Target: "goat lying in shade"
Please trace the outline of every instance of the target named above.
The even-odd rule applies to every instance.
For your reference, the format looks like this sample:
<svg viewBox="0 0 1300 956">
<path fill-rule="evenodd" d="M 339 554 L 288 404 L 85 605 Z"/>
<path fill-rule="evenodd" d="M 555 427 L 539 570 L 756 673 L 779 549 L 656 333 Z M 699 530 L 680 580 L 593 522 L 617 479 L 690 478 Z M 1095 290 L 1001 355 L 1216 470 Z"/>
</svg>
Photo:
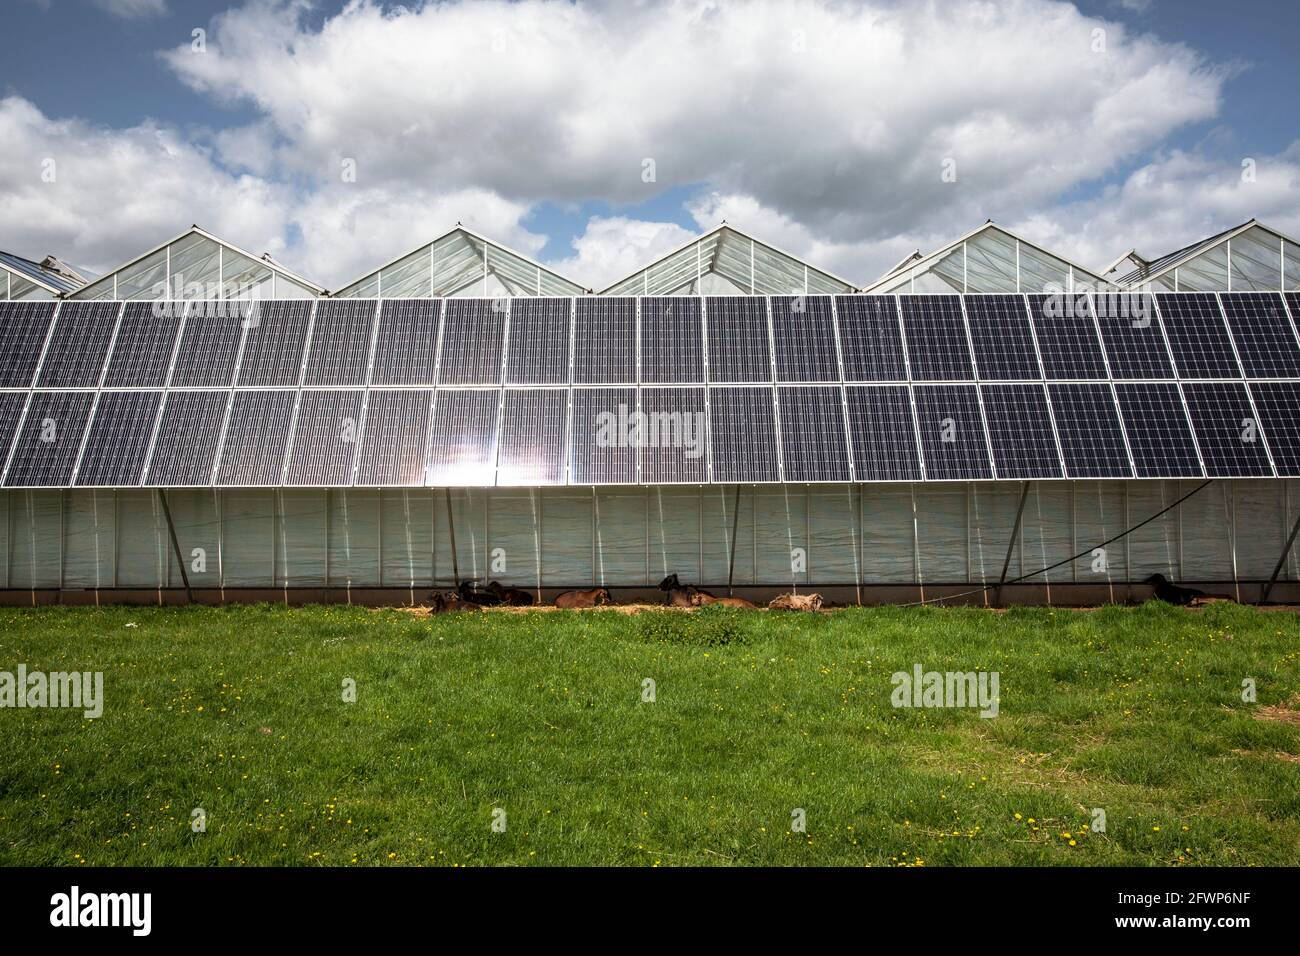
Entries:
<svg viewBox="0 0 1300 956">
<path fill-rule="evenodd" d="M 1171 582 L 1158 572 L 1148 577 L 1144 583 L 1153 585 L 1155 598 L 1175 605 L 1185 606 L 1190 604 L 1214 601 L 1231 601 L 1235 599 L 1227 595 L 1212 595 L 1199 589 L 1180 586 Z"/>
<path fill-rule="evenodd" d="M 769 603 L 768 608 L 775 609 L 806 611 L 819 611 L 823 605 L 823 596 L 817 593 L 807 594 L 808 595 L 787 594 L 779 595 Z"/>
<path fill-rule="evenodd" d="M 610 593 L 606 588 L 601 587 L 587 590 L 576 590 L 564 592 L 557 596 L 555 600 L 555 607 L 562 609 L 573 609 L 590 608 L 612 603 Z"/>
<path fill-rule="evenodd" d="M 737 608 L 756 609 L 757 605 L 744 599 L 732 597 L 718 597 L 709 592 L 689 584 L 685 585 L 680 583 L 678 575 L 674 573 L 664 578 L 659 585 L 659 589 L 667 593 L 669 602 L 672 606 L 687 608 L 716 604 Z"/>
<path fill-rule="evenodd" d="M 442 613 L 454 611 L 477 611 L 482 609 L 479 604 L 463 599 L 458 592 L 450 591 L 448 592 L 437 592 L 430 595 L 429 600 L 431 608 L 431 613 Z"/>
<path fill-rule="evenodd" d="M 534 598 L 529 592 L 516 588 L 503 587 L 498 581 L 493 581 L 488 584 L 487 588 L 503 605 L 521 607 L 534 605 Z"/>
</svg>

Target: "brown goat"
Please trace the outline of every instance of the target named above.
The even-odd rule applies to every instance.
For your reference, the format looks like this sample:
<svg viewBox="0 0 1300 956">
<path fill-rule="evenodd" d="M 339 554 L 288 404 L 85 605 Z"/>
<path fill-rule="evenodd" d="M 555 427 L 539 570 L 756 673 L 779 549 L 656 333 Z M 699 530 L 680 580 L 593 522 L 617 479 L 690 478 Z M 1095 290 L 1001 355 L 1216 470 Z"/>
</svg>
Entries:
<svg viewBox="0 0 1300 956">
<path fill-rule="evenodd" d="M 768 607 L 774 609 L 806 611 L 819 611 L 823 604 L 823 596 L 817 593 L 807 594 L 808 595 L 787 594 L 779 595 L 769 603 Z"/>
<path fill-rule="evenodd" d="M 534 605 L 534 598 L 529 592 L 516 588 L 503 587 L 498 581 L 492 581 L 487 585 L 487 590 L 497 597 L 502 605 L 523 607 Z"/>
<path fill-rule="evenodd" d="M 454 611 L 476 611 L 481 610 L 481 605 L 464 599 L 457 592 L 437 592 L 431 596 L 431 613 L 442 613 Z"/>
<path fill-rule="evenodd" d="M 604 587 L 585 590 L 575 590 L 564 592 L 557 596 L 555 600 L 555 607 L 563 609 L 574 609 L 589 608 L 611 603 L 611 597 L 609 591 Z"/>
</svg>

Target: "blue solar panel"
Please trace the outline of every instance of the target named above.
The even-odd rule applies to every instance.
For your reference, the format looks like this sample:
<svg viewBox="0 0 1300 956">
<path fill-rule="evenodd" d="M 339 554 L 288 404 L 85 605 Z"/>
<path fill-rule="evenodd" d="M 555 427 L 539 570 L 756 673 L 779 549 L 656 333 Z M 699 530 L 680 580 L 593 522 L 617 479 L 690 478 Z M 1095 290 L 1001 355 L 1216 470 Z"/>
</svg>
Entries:
<svg viewBox="0 0 1300 956">
<path fill-rule="evenodd" d="M 94 392 L 37 392 L 32 394 L 23 423 L 15 441 L 5 481 L 7 487 L 65 487 L 70 484 L 94 400 Z"/>
<path fill-rule="evenodd" d="M 639 391 L 643 424 L 640 445 L 640 480 L 645 484 L 668 483 L 704 483 L 708 481 L 708 426 L 704 388 L 644 387 Z"/>
<path fill-rule="evenodd" d="M 1193 427 L 1209 477 L 1232 477 L 1273 476 L 1265 444 L 1266 437 L 1251 406 L 1244 383 L 1185 382 L 1183 390 Z"/>
<path fill-rule="evenodd" d="M 172 391 L 167 393 L 144 480 L 146 485 L 164 487 L 205 486 L 211 484 L 217 451 L 231 393 L 227 391 Z"/>
<path fill-rule="evenodd" d="M 158 303 L 129 302 L 125 306 L 112 349 L 104 379 L 104 387 L 160 387 L 166 384 L 178 332 L 181 325 L 181 309 L 172 304 L 167 308 L 158 308 Z"/>
<path fill-rule="evenodd" d="M 380 314 L 371 377 L 371 385 L 418 385 L 431 386 L 435 383 L 442 300 L 387 300 L 380 303 Z"/>
<path fill-rule="evenodd" d="M 716 383 L 771 382 L 773 376 L 766 300 L 762 297 L 718 296 L 709 298 L 706 303 L 708 331 L 708 360 L 710 381 Z"/>
<path fill-rule="evenodd" d="M 440 385 L 495 385 L 501 383 L 507 300 L 461 299 L 448 299 L 445 303 L 443 318 L 438 375 Z"/>
<path fill-rule="evenodd" d="M 1177 371 L 1184 378 L 1240 378 L 1241 375 L 1216 297 L 1213 293 L 1161 293 L 1156 296 L 1158 309 L 1169 341 Z"/>
<path fill-rule="evenodd" d="M 1253 378 L 1300 378 L 1300 345 L 1280 294 L 1275 292 L 1262 293 L 1234 293 L 1222 295 L 1221 300 L 1225 316 L 1246 374 Z"/>
<path fill-rule="evenodd" d="M 543 298 L 525 299 L 515 298 L 510 304 L 506 378 L 507 384 L 567 384 L 569 380 L 570 336 L 572 313 L 572 300 L 567 298 Z"/>
<path fill-rule="evenodd" d="M 424 484 L 425 456 L 433 394 L 431 390 L 417 390 L 371 389 L 368 398 L 361 447 L 358 454 L 356 484 L 367 486 L 418 486 Z"/>
<path fill-rule="evenodd" d="M 1068 478 L 1099 478 L 1132 477 L 1132 471 L 1111 385 L 1107 383 L 1053 383 L 1048 386 L 1052 409 Z"/>
<path fill-rule="evenodd" d="M 1249 387 L 1262 423 L 1278 474 L 1291 477 L 1300 477 L 1300 382 L 1254 382 Z"/>
<path fill-rule="evenodd" d="M 983 402 L 997 474 L 1000 479 L 1059 478 L 1064 477 L 1060 456 L 1054 436 L 1052 422 L 1042 383 L 1025 383 L 1021 384 L 981 384 Z"/>
<path fill-rule="evenodd" d="M 636 389 L 631 387 L 575 388 L 573 392 L 573 413 L 570 467 L 570 483 L 578 485 L 631 484 L 637 481 L 638 444 L 641 440 Z"/>
<path fill-rule="evenodd" d="M 1121 382 L 1116 384 L 1117 397 L 1138 478 L 1155 478 L 1201 477 L 1203 472 L 1178 385 L 1174 383 L 1143 383 Z"/>
<path fill-rule="evenodd" d="M 162 398 L 161 391 L 105 391 L 99 396 L 76 473 L 75 482 L 78 486 L 127 487 L 140 485 Z"/>
<path fill-rule="evenodd" d="M 567 389 L 506 389 L 502 406 L 497 472 L 497 485 L 530 487 L 565 484 L 565 462 L 567 455 L 566 426 L 568 395 Z"/>
<path fill-rule="evenodd" d="M 722 483 L 741 482 L 774 482 L 780 479 L 772 388 L 764 387 L 714 387 L 709 390 L 710 443 L 713 481 Z"/>
<path fill-rule="evenodd" d="M 904 295 L 899 298 L 912 377 L 916 381 L 970 380 L 974 378 L 974 370 L 967 338 L 960 297 L 955 295 Z"/>
<path fill-rule="evenodd" d="M 907 381 L 907 374 L 896 300 L 894 296 L 854 296 L 836 296 L 835 302 L 845 377 L 846 381 L 867 382 Z"/>
<path fill-rule="evenodd" d="M 849 461 L 842 391 L 838 386 L 782 386 L 777 389 L 784 480 L 788 482 L 844 482 L 850 479 Z"/>
<path fill-rule="evenodd" d="M 605 384 L 634 383 L 636 379 L 636 326 L 637 300 L 628 297 L 610 298 L 579 297 L 575 302 L 575 330 L 573 383 L 578 384 Z"/>
<path fill-rule="evenodd" d="M 1042 379 L 1024 298 L 1019 295 L 968 295 L 963 297 L 979 376 L 982 380 Z"/>
<path fill-rule="evenodd" d="M 244 322 L 245 336 L 239 363 L 238 385 L 254 387 L 273 386 L 297 386 L 300 381 L 313 303 L 309 301 L 264 301 L 255 302 Z"/>
<path fill-rule="evenodd" d="M 280 485 L 296 396 L 293 390 L 235 391 L 231 406 L 221 451 L 217 479 L 217 485 L 239 487 Z"/>
<path fill-rule="evenodd" d="M 357 389 L 347 390 L 311 390 L 302 392 L 290 442 L 285 484 L 304 486 L 346 486 L 352 484 L 352 471 L 360 436 L 364 391 Z"/>
<path fill-rule="evenodd" d="M 169 384 L 172 388 L 229 387 L 234 379 L 237 361 L 246 326 L 257 320 L 258 313 L 250 303 L 197 301 L 190 302 L 184 317 L 181 335 Z"/>
<path fill-rule="evenodd" d="M 370 300 L 339 299 L 318 301 L 313 318 L 303 384 L 309 386 L 357 386 L 366 385 L 376 304 Z"/>
<path fill-rule="evenodd" d="M 992 478 L 989 448 L 980 410 L 979 398 L 976 385 L 919 385 L 914 388 L 918 427 L 927 480 L 959 480 Z"/>
<path fill-rule="evenodd" d="M 668 384 L 704 383 L 702 301 L 694 296 L 643 297 L 640 301 L 640 315 L 641 381 L 645 383 Z"/>
<path fill-rule="evenodd" d="M 1112 375 L 1117 379 L 1172 379 L 1174 371 L 1152 296 L 1148 294 L 1099 293 L 1094 297 L 1095 309 Z"/>
<path fill-rule="evenodd" d="M 122 303 L 99 301 L 63 301 L 60 307 L 39 373 L 38 386 L 52 388 L 94 387 L 99 384 Z"/>
<path fill-rule="evenodd" d="M 51 326 L 57 304 L 53 302 L 0 302 L 0 388 L 30 387 Z"/>
<path fill-rule="evenodd" d="M 496 482 L 496 436 L 501 397 L 500 389 L 440 389 L 435 393 L 431 422 L 427 482 L 436 487 L 490 486 Z"/>
<path fill-rule="evenodd" d="M 921 479 L 920 457 L 909 389 L 901 384 L 880 386 L 849 386 L 846 390 L 848 417 L 854 464 L 854 476 L 857 481 L 908 481 Z"/>
<path fill-rule="evenodd" d="M 777 380 L 783 382 L 836 382 L 840 380 L 839 362 L 835 334 L 835 323 L 830 296 L 774 296 L 770 298 L 776 373 Z"/>
<path fill-rule="evenodd" d="M 1048 379 L 1103 379 L 1108 377 L 1104 356 L 1087 297 L 1080 295 L 1048 295 L 1037 294 L 1028 296 L 1034 328 L 1045 374 Z"/>
</svg>

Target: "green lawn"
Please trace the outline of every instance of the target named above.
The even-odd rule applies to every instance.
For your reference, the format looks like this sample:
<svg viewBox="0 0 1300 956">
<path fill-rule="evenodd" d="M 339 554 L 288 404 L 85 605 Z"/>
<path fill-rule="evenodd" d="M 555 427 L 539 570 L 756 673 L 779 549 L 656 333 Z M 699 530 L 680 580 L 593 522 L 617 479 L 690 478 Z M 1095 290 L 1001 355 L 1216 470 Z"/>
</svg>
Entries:
<svg viewBox="0 0 1300 956">
<path fill-rule="evenodd" d="M 857 609 L 810 616 L 723 611 L 491 613 L 426 617 L 353 608 L 0 609 L 0 670 L 103 670 L 106 708 L 97 721 L 68 710 L 0 710 L 0 864 L 627 865 L 1298 864 L 1300 854 L 1300 725 L 1256 714 L 1300 695 L 1300 618 L 1223 604 L 1197 612 L 1155 605 L 1095 610 Z M 972 710 L 894 709 L 890 675 L 919 663 L 927 669 L 1000 672 L 1000 715 L 983 720 Z M 1259 703 L 1242 702 L 1242 678 L 1255 678 Z M 193 808 L 206 810 L 207 832 L 191 831 Z M 1105 833 L 1090 831 L 1093 808 L 1105 810 Z M 806 833 L 790 831 L 795 807 L 806 812 Z M 656 701 L 641 702 L 643 679 L 655 680 Z M 343 701 L 344 678 L 356 681 L 356 703 Z M 496 809 L 505 811 L 505 832 L 491 829 Z"/>
</svg>

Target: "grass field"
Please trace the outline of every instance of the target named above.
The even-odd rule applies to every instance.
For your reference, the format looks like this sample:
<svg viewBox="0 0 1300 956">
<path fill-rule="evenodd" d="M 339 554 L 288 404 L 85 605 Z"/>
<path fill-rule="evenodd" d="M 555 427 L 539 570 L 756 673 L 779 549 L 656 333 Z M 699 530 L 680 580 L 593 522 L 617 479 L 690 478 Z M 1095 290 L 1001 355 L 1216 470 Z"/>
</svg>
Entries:
<svg viewBox="0 0 1300 956">
<path fill-rule="evenodd" d="M 855 609 L 811 616 L 722 611 L 491 613 L 431 617 L 354 608 L 6 609 L 0 612 L 0 671 L 103 670 L 105 711 L 98 720 L 70 710 L 0 710 L 0 864 L 630 865 L 1300 864 L 1300 711 L 1300 617 L 1223 604 L 1195 612 L 1152 604 L 1099 610 Z M 926 669 L 999 672 L 1000 713 L 984 720 L 972 709 L 894 709 L 892 672 Z M 1242 702 L 1243 678 L 1257 682 L 1258 703 Z M 1106 832 L 1091 831 L 1095 807 L 1105 811 Z M 806 814 L 806 832 L 791 832 L 796 807 Z M 205 833 L 190 826 L 196 807 L 206 812 Z M 356 702 L 343 701 L 345 678 L 356 681 Z M 644 679 L 655 681 L 655 701 L 642 702 Z"/>
</svg>

